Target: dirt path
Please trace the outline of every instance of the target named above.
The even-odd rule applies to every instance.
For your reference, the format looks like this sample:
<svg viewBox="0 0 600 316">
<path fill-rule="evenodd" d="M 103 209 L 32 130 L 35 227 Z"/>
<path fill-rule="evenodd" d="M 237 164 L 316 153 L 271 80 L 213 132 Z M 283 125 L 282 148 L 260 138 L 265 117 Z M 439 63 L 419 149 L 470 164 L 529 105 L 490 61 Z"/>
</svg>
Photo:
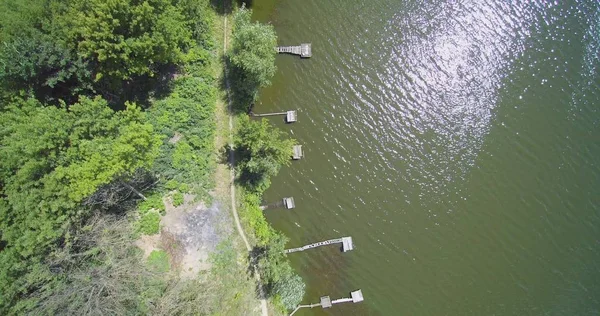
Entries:
<svg viewBox="0 0 600 316">
<path fill-rule="evenodd" d="M 229 158 L 228 156 L 230 167 L 230 186 L 231 208 L 238 232 L 242 239 L 248 252 L 250 252 L 252 249 L 242 228 L 236 206 L 235 185 L 235 158 L 233 152 L 234 147 L 233 140 L 233 135 L 234 131 L 233 126 L 232 103 L 230 96 L 230 83 L 228 77 L 227 68 L 225 68 L 225 73 L 224 73 L 229 114 Z M 224 15 L 223 53 L 227 53 L 228 35 L 228 26 L 227 28 L 228 19 L 227 15 Z M 261 287 L 259 285 L 260 293 L 259 292 L 262 314 L 264 316 L 268 316 L 268 311 L 266 299 L 264 299 L 264 294 Z M 257 271 L 255 276 L 260 285 L 260 276 Z"/>
</svg>

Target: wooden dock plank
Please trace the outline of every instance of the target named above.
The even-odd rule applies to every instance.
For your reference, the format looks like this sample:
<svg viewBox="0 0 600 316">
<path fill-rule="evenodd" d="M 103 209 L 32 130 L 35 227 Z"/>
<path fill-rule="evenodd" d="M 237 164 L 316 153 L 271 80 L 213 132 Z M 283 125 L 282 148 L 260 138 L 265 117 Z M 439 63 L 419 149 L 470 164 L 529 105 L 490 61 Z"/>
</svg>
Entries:
<svg viewBox="0 0 600 316">
<path fill-rule="evenodd" d="M 293 197 L 287 197 L 283 199 L 283 202 L 286 209 L 291 209 L 295 208 L 295 202 Z"/>
<path fill-rule="evenodd" d="M 280 46 L 276 47 L 276 51 L 279 53 L 286 53 L 291 54 L 298 55 L 303 58 L 310 58 L 312 55 L 312 47 L 311 43 L 302 43 L 301 45 L 297 46 Z"/>
<path fill-rule="evenodd" d="M 354 303 L 360 302 L 364 300 L 362 293 L 362 292 L 359 288 L 359 290 L 351 292 L 352 300 L 353 304 Z"/>
<path fill-rule="evenodd" d="M 349 238 L 351 244 L 351 237 L 343 237 L 341 238 L 333 239 L 319 242 L 307 245 L 301 247 L 288 249 L 284 250 L 284 253 L 290 253 L 302 251 L 315 248 L 321 246 L 333 244 L 343 243 L 346 241 L 347 244 Z M 343 248 L 344 252 L 352 250 L 354 248 Z M 345 246 L 343 247 L 347 247 L 349 246 Z"/>
<path fill-rule="evenodd" d="M 303 156 L 302 146 L 300 145 L 297 145 L 293 146 L 293 152 L 292 159 L 294 160 L 298 160 L 302 158 Z"/>
<path fill-rule="evenodd" d="M 293 110 L 291 111 L 287 111 L 286 114 L 286 122 L 288 123 L 292 123 L 297 121 L 297 111 Z"/>
<path fill-rule="evenodd" d="M 320 298 L 320 304 L 322 307 L 323 308 L 330 308 L 332 306 L 332 302 L 329 296 L 324 296 Z"/>
<path fill-rule="evenodd" d="M 342 240 L 343 248 L 343 252 L 345 252 L 353 250 L 353 242 L 351 237 L 343 237 Z"/>
</svg>

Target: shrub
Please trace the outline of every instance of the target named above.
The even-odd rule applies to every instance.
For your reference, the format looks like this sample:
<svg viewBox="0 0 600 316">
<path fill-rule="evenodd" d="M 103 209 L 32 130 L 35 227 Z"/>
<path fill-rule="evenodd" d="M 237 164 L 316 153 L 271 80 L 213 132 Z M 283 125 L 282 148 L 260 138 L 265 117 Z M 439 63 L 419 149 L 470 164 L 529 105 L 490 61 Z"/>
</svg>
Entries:
<svg viewBox="0 0 600 316">
<path fill-rule="evenodd" d="M 163 201 L 162 195 L 158 192 L 154 192 L 154 193 L 146 197 L 148 198 L 139 204 L 138 209 L 141 214 L 144 214 L 153 209 L 160 211 L 158 212 L 163 212 L 165 211 L 165 207 Z"/>
<path fill-rule="evenodd" d="M 160 229 L 160 215 L 155 212 L 149 212 L 143 215 L 142 215 L 140 219 L 137 223 L 137 232 L 148 235 L 153 235 L 158 233 Z"/>
<path fill-rule="evenodd" d="M 155 250 L 150 253 L 150 254 L 147 260 L 148 265 L 153 271 L 158 272 L 166 272 L 170 270 L 169 256 L 168 255 L 164 250 Z"/>
<path fill-rule="evenodd" d="M 260 208 L 260 198 L 258 195 L 247 192 L 244 195 L 242 214 L 244 220 L 250 227 L 254 233 L 257 240 L 257 244 L 261 246 L 267 245 L 270 241 L 272 237 L 276 234 L 264 217 L 263 211 Z"/>
<path fill-rule="evenodd" d="M 279 300 L 285 308 L 289 310 L 294 308 L 301 303 L 305 292 L 305 284 L 300 276 L 295 273 L 290 271 L 290 272 L 284 275 L 282 279 L 275 283 L 274 288 L 274 292 Z M 283 264 L 288 264 L 287 262 Z"/>
<path fill-rule="evenodd" d="M 190 191 L 190 187 L 189 185 L 185 183 L 181 183 L 178 188 L 179 191 L 183 193 L 186 193 Z"/>
<path fill-rule="evenodd" d="M 173 205 L 177 207 L 178 206 L 182 205 L 184 202 L 184 197 L 182 193 L 180 192 L 175 192 L 172 197 L 173 203 Z"/>
<path fill-rule="evenodd" d="M 168 190 L 174 190 L 178 188 L 179 184 L 177 180 L 173 179 L 171 179 L 165 183 L 165 188 Z"/>
</svg>

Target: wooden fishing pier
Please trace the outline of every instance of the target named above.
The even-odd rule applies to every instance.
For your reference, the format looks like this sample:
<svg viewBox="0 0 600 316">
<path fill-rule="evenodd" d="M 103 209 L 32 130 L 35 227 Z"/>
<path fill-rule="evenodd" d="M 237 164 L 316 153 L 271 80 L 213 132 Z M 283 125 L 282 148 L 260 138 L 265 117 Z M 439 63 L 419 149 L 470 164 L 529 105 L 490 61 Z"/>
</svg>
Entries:
<svg viewBox="0 0 600 316">
<path fill-rule="evenodd" d="M 276 47 L 277 52 L 280 53 L 284 53 L 298 55 L 302 58 L 309 58 L 312 56 L 312 52 L 311 43 L 304 43 L 298 46 L 280 46 Z"/>
<path fill-rule="evenodd" d="M 291 209 L 295 208 L 295 202 L 293 197 L 286 197 L 284 198 L 278 202 L 273 203 L 264 205 L 261 205 L 260 208 L 261 210 L 265 210 L 269 208 L 284 207 L 287 209 Z"/>
<path fill-rule="evenodd" d="M 297 121 L 297 111 L 295 110 L 289 110 L 291 111 L 281 112 L 277 112 L 260 114 L 252 113 L 251 115 L 255 117 L 261 117 L 276 116 L 285 115 L 286 117 L 286 123 L 293 123 Z"/>
<path fill-rule="evenodd" d="M 300 160 L 302 157 L 303 159 L 303 153 L 302 146 L 300 145 L 296 145 L 291 149 L 293 149 L 293 153 L 292 158 L 294 160 Z"/>
<path fill-rule="evenodd" d="M 295 202 L 293 197 L 287 197 L 283 199 L 283 203 L 285 208 L 287 209 L 291 209 L 295 208 Z"/>
<path fill-rule="evenodd" d="M 315 248 L 321 246 L 336 244 L 342 243 L 342 251 L 345 252 L 353 250 L 353 244 L 352 237 L 344 237 L 340 238 L 310 244 L 302 247 L 287 249 L 283 251 L 287 254 L 297 252 Z"/>
<path fill-rule="evenodd" d="M 360 289 L 350 293 L 351 297 L 349 298 L 342 298 L 333 300 L 328 296 L 324 296 L 320 298 L 320 302 L 318 303 L 306 305 L 300 305 L 289 315 L 291 316 L 297 311 L 301 308 L 313 308 L 319 306 L 323 308 L 330 308 L 334 304 L 349 302 L 355 303 L 362 302 L 364 299 Z"/>
</svg>

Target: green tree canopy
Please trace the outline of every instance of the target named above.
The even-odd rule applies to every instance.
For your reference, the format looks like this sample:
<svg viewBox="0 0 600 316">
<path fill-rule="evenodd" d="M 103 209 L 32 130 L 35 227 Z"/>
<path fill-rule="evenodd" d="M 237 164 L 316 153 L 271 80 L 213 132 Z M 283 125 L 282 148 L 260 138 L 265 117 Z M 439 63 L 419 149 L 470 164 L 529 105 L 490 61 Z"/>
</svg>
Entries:
<svg viewBox="0 0 600 316">
<path fill-rule="evenodd" d="M 302 280 L 293 270 L 290 266 L 284 251 L 287 240 L 282 234 L 274 234 L 266 247 L 260 249 L 258 257 L 258 268 L 266 282 L 265 286 L 267 294 L 274 297 L 288 310 L 295 308 L 301 301 L 305 292 L 305 285 Z"/>
<path fill-rule="evenodd" d="M 70 0 L 67 7 L 63 9 L 57 21 L 58 27 L 57 31 L 59 38 L 65 40 L 68 46 L 74 48 L 78 55 L 97 64 L 95 80 L 108 76 L 117 79 L 126 80 L 135 75 L 152 74 L 154 64 L 172 63 L 180 61 L 183 51 L 191 46 L 191 32 L 180 9 L 173 4 L 174 0 L 151 0 L 147 1 L 131 0 Z"/>
<path fill-rule="evenodd" d="M 245 115 L 240 118 L 238 124 L 239 128 L 235 138 L 236 153 L 240 176 L 240 182 L 253 191 L 258 192 L 262 192 L 269 186 L 271 177 L 277 174 L 281 166 L 289 164 L 293 146 L 295 141 L 290 139 L 286 139 L 283 132 L 272 127 L 266 119 L 255 121 L 251 120 Z"/>
<path fill-rule="evenodd" d="M 0 18 L 0 84 L 8 91 L 33 91 L 40 101 L 64 99 L 75 100 L 78 93 L 95 94 L 99 92 L 106 97 L 119 98 L 123 88 L 133 81 L 155 76 L 164 66 L 181 62 L 190 48 L 199 43 L 207 47 L 211 45 L 207 32 L 209 28 L 206 17 L 195 14 L 206 14 L 207 6 L 204 1 L 196 0 L 22 0 L 0 0 Z M 137 83 L 136 90 L 140 89 L 141 84 Z"/>
<path fill-rule="evenodd" d="M 51 15 L 51 11 L 49 9 L 50 0 L 0 0 L 0 42 L 7 42 L 12 39 L 32 36 L 32 32 L 36 32 L 40 30 L 43 24 Z"/>
<path fill-rule="evenodd" d="M 276 70 L 275 61 L 277 39 L 276 34 L 272 25 L 267 25 L 256 22 L 251 23 L 251 11 L 242 7 L 236 12 L 234 17 L 232 46 L 229 55 L 229 59 L 233 68 L 235 83 L 234 89 L 236 90 L 241 102 L 253 102 L 256 97 L 259 88 L 267 86 L 274 75 Z"/>
<path fill-rule="evenodd" d="M 0 254 L 0 262 L 33 258 L 46 251 L 55 240 L 63 235 L 67 228 L 88 212 L 80 204 L 101 186 L 121 177 L 125 178 L 137 169 L 148 167 L 156 156 L 160 140 L 153 132 L 152 126 L 145 122 L 145 115 L 133 104 L 128 104 L 126 110 L 114 113 L 101 98 L 90 99 L 83 97 L 80 102 L 70 107 L 43 107 L 35 99 L 19 100 L 9 105 L 0 116 L 0 228 L 6 247 Z M 30 267 L 19 265 L 2 266 L 0 273 L 0 290 L 3 294 L 0 306 L 16 292 L 16 284 L 11 281 Z"/>
<path fill-rule="evenodd" d="M 83 97 L 80 102 L 68 108 L 43 107 L 32 99 L 11 104 L 0 118 L 2 129 L 0 133 L 0 171 L 2 199 L 8 201 L 8 207 L 0 209 L 0 227 L 3 239 L 8 242 L 9 247 L 15 247 L 25 256 L 32 254 L 44 239 L 49 241 L 59 236 L 67 218 L 76 218 L 79 211 L 76 206 L 100 186 L 150 164 L 156 155 L 160 140 L 153 133 L 152 125 L 145 123 L 145 117 L 135 105 L 129 104 L 125 111 L 113 112 L 101 98 L 90 99 Z"/>
<path fill-rule="evenodd" d="M 62 41 L 58 41 L 48 29 L 51 29 L 53 12 L 50 0 L 0 0 L 0 87 L 5 98 L 8 94 L 23 90 L 33 92 L 36 97 L 42 101 L 48 101 L 63 98 L 71 98 L 86 89 L 90 89 L 90 82 L 91 72 L 87 61 L 80 58 L 68 47 Z"/>
<path fill-rule="evenodd" d="M 55 42 L 48 35 L 34 31 L 30 37 L 19 37 L 3 43 L 0 47 L 0 82 L 4 87 L 5 91 L 15 91 L 21 89 L 33 92 L 36 97 L 43 101 L 54 101 L 55 97 L 62 98 L 73 97 L 84 91 L 91 90 L 90 71 L 87 62 L 71 53 L 68 49 Z"/>
</svg>

